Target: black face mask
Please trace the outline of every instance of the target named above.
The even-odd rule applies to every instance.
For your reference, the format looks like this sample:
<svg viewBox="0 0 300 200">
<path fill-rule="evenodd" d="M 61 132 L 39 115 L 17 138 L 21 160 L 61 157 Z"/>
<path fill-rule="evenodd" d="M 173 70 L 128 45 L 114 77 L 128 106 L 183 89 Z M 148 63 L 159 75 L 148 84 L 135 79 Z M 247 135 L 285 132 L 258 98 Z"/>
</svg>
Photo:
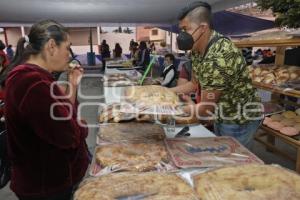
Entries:
<svg viewBox="0 0 300 200">
<path fill-rule="evenodd" d="M 193 36 L 193 35 L 200 27 L 200 26 L 191 34 L 190 34 L 184 31 L 181 31 L 177 37 L 177 43 L 179 50 L 188 51 L 186 50 L 191 50 L 195 42 L 196 42 L 202 37 L 203 33 L 200 35 L 196 41 L 194 41 Z"/>
</svg>

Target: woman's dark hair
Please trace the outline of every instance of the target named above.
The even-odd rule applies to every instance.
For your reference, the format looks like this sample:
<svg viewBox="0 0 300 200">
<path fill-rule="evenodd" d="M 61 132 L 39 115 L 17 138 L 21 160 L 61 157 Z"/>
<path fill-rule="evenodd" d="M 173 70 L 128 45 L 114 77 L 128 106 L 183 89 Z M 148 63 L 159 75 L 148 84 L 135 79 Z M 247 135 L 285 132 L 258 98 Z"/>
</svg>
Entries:
<svg viewBox="0 0 300 200">
<path fill-rule="evenodd" d="M 147 46 L 145 41 L 141 41 L 139 47 L 141 50 L 147 49 Z"/>
<path fill-rule="evenodd" d="M 21 37 L 18 41 L 16 50 L 15 55 L 11 63 L 0 75 L 0 84 L 3 85 L 9 72 L 16 66 L 21 64 L 29 59 L 30 55 L 35 55 L 40 54 L 45 44 L 51 39 L 55 41 L 58 46 L 61 42 L 66 41 L 68 33 L 67 29 L 63 26 L 55 21 L 51 20 L 44 20 L 39 22 L 38 22 L 31 27 L 30 32 L 28 36 L 29 41 L 26 41 L 26 37 Z"/>
<path fill-rule="evenodd" d="M 119 43 L 116 43 L 115 45 L 115 49 L 122 49 Z"/>
<path fill-rule="evenodd" d="M 121 57 L 122 53 L 122 49 L 119 43 L 116 43 L 115 46 L 114 52 L 115 50 L 115 56 L 117 57 Z"/>
<path fill-rule="evenodd" d="M 5 45 L 2 41 L 1 39 L 0 42 L 0 50 L 4 50 L 6 46 Z"/>
</svg>

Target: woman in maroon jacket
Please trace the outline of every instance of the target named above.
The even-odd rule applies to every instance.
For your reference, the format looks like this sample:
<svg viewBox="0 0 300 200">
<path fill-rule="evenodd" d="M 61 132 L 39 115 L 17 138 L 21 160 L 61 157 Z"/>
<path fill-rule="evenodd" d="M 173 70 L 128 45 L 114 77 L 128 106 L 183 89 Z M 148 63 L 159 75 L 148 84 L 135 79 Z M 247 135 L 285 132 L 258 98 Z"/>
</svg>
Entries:
<svg viewBox="0 0 300 200">
<path fill-rule="evenodd" d="M 64 90 L 55 84 L 51 72 L 66 70 L 68 65 L 70 45 L 69 34 L 63 26 L 54 21 L 46 20 L 37 23 L 33 25 L 28 36 L 21 38 L 18 43 L 15 57 L 11 65 L 7 70 L 12 69 L 8 75 L 5 86 L 5 113 L 8 132 L 8 150 L 12 165 L 11 188 L 21 200 L 30 200 L 32 199 L 47 200 L 51 199 L 60 200 L 70 199 L 74 188 L 84 176 L 88 165 L 88 155 L 85 140 L 87 136 L 87 129 L 81 126 L 77 118 L 76 99 L 76 92 L 80 77 L 82 76 L 82 71 L 79 67 L 69 71 L 69 86 Z"/>
</svg>

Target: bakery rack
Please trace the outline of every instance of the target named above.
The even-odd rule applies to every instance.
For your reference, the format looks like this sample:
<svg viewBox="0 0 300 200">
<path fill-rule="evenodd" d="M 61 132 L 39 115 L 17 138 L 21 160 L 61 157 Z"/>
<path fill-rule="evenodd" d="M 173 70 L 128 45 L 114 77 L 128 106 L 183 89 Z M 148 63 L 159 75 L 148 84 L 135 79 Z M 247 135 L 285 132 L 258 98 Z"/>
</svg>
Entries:
<svg viewBox="0 0 300 200">
<path fill-rule="evenodd" d="M 281 133 L 263 125 L 261 127 L 262 132 L 255 135 L 255 140 L 265 145 L 268 151 L 276 153 L 286 158 L 291 160 L 296 161 L 296 171 L 300 174 L 300 141 L 299 137 L 292 137 L 281 134 Z M 240 48 L 247 47 L 276 47 L 275 65 L 281 67 L 279 66 L 284 66 L 285 55 L 285 51 L 287 47 L 291 47 L 300 46 L 300 37 L 289 37 L 291 38 L 279 39 L 273 39 L 271 38 L 262 40 L 256 39 L 251 39 L 245 40 L 235 41 L 235 45 Z M 293 97 L 300 98 L 300 91 L 293 89 L 285 89 L 277 86 L 265 84 L 258 82 L 253 82 L 253 84 L 256 88 L 272 92 L 272 102 L 282 103 L 288 105 L 292 105 L 300 108 L 300 105 L 294 102 L 289 101 L 280 99 L 280 95 L 284 95 Z M 297 149 L 297 153 L 296 158 L 294 158 L 281 149 L 276 146 L 276 139 L 280 140 L 289 145 Z"/>
</svg>

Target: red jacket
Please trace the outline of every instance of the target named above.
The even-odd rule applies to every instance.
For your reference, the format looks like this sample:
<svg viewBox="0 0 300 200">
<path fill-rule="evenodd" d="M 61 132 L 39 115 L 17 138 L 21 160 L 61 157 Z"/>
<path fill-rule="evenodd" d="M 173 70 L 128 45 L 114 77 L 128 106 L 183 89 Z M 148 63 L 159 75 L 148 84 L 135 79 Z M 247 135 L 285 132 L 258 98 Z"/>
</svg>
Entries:
<svg viewBox="0 0 300 200">
<path fill-rule="evenodd" d="M 11 188 L 17 195 L 27 197 L 44 197 L 62 192 L 75 184 L 81 180 L 85 174 L 88 164 L 88 157 L 85 139 L 88 133 L 87 128 L 81 127 L 76 119 L 77 113 L 75 106 L 72 105 L 71 110 L 65 105 L 55 106 L 53 110 L 54 116 L 59 117 L 68 116 L 71 112 L 71 119 L 62 121 L 55 120 L 50 117 L 50 108 L 53 103 L 66 103 L 70 104 L 70 101 L 61 99 L 54 98 L 50 93 L 50 85 L 54 80 L 49 72 L 35 65 L 24 64 L 18 66 L 10 73 L 6 82 L 5 107 L 5 113 L 8 132 L 8 144 L 9 156 L 12 162 L 12 169 Z M 61 90 L 56 86 L 53 90 L 57 96 L 63 96 Z"/>
</svg>

